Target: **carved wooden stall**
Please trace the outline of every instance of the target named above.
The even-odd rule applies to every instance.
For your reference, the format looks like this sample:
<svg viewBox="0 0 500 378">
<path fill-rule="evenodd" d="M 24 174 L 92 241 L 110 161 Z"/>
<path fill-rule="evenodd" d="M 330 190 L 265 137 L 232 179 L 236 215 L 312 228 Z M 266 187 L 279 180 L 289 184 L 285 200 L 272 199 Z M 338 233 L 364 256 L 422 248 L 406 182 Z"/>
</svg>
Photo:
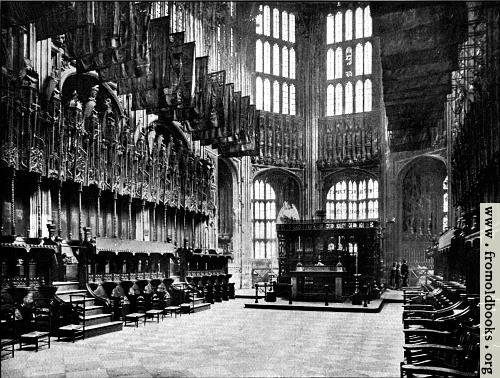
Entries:
<svg viewBox="0 0 500 378">
<path fill-rule="evenodd" d="M 167 277 L 182 278 L 176 257 L 176 248 L 217 251 L 217 158 L 214 148 L 218 148 L 225 157 L 241 156 L 255 153 L 259 135 L 259 116 L 248 96 L 243 96 L 239 89 L 249 91 L 248 78 L 243 71 L 232 68 L 227 72 L 209 62 L 207 54 L 219 55 L 230 44 L 229 37 L 213 48 L 193 39 L 218 39 L 208 22 L 216 7 L 218 17 L 235 18 L 234 9 L 196 4 L 169 4 L 159 8 L 159 3 L 117 3 L 81 2 L 77 3 L 49 5 L 38 14 L 26 4 L 13 4 L 6 9 L 10 18 L 4 34 L 13 40 L 7 47 L 10 54 L 1 75 L 1 174 L 6 178 L 1 184 L 2 224 L 2 251 L 22 242 L 14 235 L 21 235 L 28 245 L 45 245 L 48 240 L 64 245 L 66 253 L 56 248 L 57 268 L 45 282 L 66 279 L 62 271 L 75 262 L 79 263 L 78 272 L 70 276 L 83 282 L 95 281 L 114 282 L 139 274 L 144 279 Z M 10 285 L 16 273 L 9 259 L 5 271 Z M 223 269 L 228 260 L 226 255 L 216 269 Z M 195 19 L 208 21 L 200 25 L 193 23 Z M 184 15 L 195 15 L 185 24 Z M 175 14 L 176 23 L 167 14 Z M 50 224 L 52 235 L 45 229 Z M 22 45 L 26 38 L 31 45 Z M 52 24 L 44 22 L 55 17 Z M 166 53 L 169 62 L 162 61 Z M 235 85 L 228 80 L 240 80 Z"/>
</svg>

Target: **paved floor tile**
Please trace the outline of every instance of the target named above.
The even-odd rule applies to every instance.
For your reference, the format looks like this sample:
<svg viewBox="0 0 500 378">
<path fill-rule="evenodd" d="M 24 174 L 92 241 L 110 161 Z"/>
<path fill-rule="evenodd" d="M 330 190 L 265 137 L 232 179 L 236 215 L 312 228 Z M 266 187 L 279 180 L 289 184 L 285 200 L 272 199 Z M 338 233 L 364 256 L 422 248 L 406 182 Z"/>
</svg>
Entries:
<svg viewBox="0 0 500 378">
<path fill-rule="evenodd" d="M 242 308 L 249 299 L 238 299 L 232 301 L 214 304 L 210 310 L 178 318 L 169 318 L 159 323 L 151 323 L 139 328 L 128 327 L 121 331 L 71 343 L 54 341 L 51 348 L 39 352 L 17 351 L 14 358 L 2 361 L 1 373 L 3 377 L 51 376 L 56 377 L 129 377 L 268 376 L 394 377 L 399 375 L 399 364 L 403 356 L 403 339 L 400 304 L 386 304 L 380 313 L 360 313 L 280 311 Z"/>
</svg>

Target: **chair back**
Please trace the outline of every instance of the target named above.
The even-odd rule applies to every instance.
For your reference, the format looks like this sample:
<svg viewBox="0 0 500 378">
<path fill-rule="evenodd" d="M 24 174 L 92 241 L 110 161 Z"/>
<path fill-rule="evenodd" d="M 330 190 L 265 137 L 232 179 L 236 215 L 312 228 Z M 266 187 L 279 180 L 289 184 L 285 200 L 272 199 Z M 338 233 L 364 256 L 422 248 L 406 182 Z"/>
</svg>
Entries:
<svg viewBox="0 0 500 378">
<path fill-rule="evenodd" d="M 146 311 L 146 307 L 145 298 L 142 296 L 138 296 L 136 300 L 136 305 L 138 314 L 139 313 L 145 313 Z"/>
</svg>

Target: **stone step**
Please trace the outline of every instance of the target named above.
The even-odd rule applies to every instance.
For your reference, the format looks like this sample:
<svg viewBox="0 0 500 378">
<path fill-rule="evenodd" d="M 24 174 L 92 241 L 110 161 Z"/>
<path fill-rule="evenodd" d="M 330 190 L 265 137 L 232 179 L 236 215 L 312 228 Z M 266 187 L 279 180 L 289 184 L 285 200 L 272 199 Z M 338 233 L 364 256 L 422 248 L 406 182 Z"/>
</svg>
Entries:
<svg viewBox="0 0 500 378">
<path fill-rule="evenodd" d="M 90 326 L 86 326 L 85 332 L 85 336 L 86 338 L 100 335 L 112 332 L 121 331 L 123 328 L 123 322 L 121 321 L 113 321 L 111 322 L 103 323 Z"/>
<path fill-rule="evenodd" d="M 85 307 L 85 311 L 86 315 L 91 315 L 102 314 L 104 309 L 104 307 L 103 306 L 89 305 Z"/>
<path fill-rule="evenodd" d="M 78 295 L 78 297 L 73 297 L 73 301 L 79 299 L 81 299 L 81 295 L 85 295 L 87 294 L 87 290 L 60 290 L 58 289 L 55 294 L 61 299 L 66 302 L 70 302 L 70 296 L 73 295 Z"/>
<path fill-rule="evenodd" d="M 107 323 L 111 322 L 112 318 L 112 314 L 105 314 L 100 314 L 90 315 L 86 315 L 85 318 L 85 324 L 86 328 L 92 326 L 100 324 Z"/>
<path fill-rule="evenodd" d="M 80 283 L 76 281 L 54 281 L 52 284 L 53 286 L 58 287 L 58 290 L 78 290 L 80 285 Z"/>
</svg>

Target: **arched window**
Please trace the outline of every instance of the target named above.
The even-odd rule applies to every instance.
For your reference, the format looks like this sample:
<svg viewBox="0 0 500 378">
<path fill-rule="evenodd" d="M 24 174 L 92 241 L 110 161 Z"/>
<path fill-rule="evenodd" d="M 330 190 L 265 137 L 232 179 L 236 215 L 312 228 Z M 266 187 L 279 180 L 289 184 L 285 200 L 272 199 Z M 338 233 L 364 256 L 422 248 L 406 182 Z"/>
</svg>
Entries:
<svg viewBox="0 0 500 378">
<path fill-rule="evenodd" d="M 278 113 L 280 112 L 280 86 L 278 81 L 276 79 L 273 83 L 273 112 Z"/>
<path fill-rule="evenodd" d="M 326 115 L 329 116 L 333 116 L 334 114 L 334 88 L 333 84 L 329 84 L 327 88 L 327 108 Z"/>
<path fill-rule="evenodd" d="M 327 17 L 326 43 L 329 44 L 335 43 L 334 42 L 334 16 L 331 14 L 330 13 Z"/>
<path fill-rule="evenodd" d="M 368 202 L 366 196 L 367 192 L 366 190 L 367 180 L 363 179 L 356 180 L 351 178 L 350 180 L 342 180 L 335 183 L 329 189 L 326 200 L 327 218 L 331 220 L 361 220 L 374 219 L 378 218 L 378 192 L 375 197 L 374 185 L 378 188 L 378 180 L 368 179 L 369 185 L 372 189 Z"/>
<path fill-rule="evenodd" d="M 333 80 L 334 78 L 334 50 L 330 48 L 327 52 L 327 80 Z"/>
<path fill-rule="evenodd" d="M 345 40 L 348 41 L 352 39 L 352 12 L 351 10 L 347 10 L 345 13 Z"/>
<path fill-rule="evenodd" d="M 256 44 L 256 72 L 262 72 L 263 70 L 263 48 L 262 41 L 259 39 L 257 39 Z"/>
<path fill-rule="evenodd" d="M 363 112 L 363 84 L 360 79 L 356 82 L 355 89 L 355 112 L 358 113 Z"/>
<path fill-rule="evenodd" d="M 338 46 L 335 52 L 335 79 L 342 78 L 342 67 L 343 69 L 342 61 L 342 49 L 339 47 Z"/>
<path fill-rule="evenodd" d="M 283 11 L 282 14 L 282 38 L 284 41 L 288 41 L 288 13 L 285 11 Z"/>
<path fill-rule="evenodd" d="M 361 8 L 357 8 L 355 12 L 355 37 L 356 39 L 361 38 L 363 38 L 363 21 L 364 23 L 363 16 L 363 11 Z"/>
<path fill-rule="evenodd" d="M 360 42 L 356 45 L 355 54 L 355 75 L 363 75 L 363 47 Z"/>
<path fill-rule="evenodd" d="M 364 112 L 368 112 L 372 110 L 372 83 L 370 79 L 366 79 L 364 83 Z"/>
<path fill-rule="evenodd" d="M 292 84 L 290 86 L 290 115 L 296 115 L 296 110 L 295 93 L 295 86 L 296 85 Z"/>
<path fill-rule="evenodd" d="M 372 21 L 370 12 L 370 8 L 368 5 L 365 9 L 364 14 L 364 38 L 371 37 L 372 33 Z"/>
<path fill-rule="evenodd" d="M 273 188 L 267 183 L 261 180 L 256 180 L 254 183 L 253 218 L 254 228 L 254 258 L 272 258 L 275 253 L 276 247 L 276 197 Z"/>
<path fill-rule="evenodd" d="M 337 84 L 335 88 L 335 115 L 341 115 L 343 112 L 343 91 L 342 84 L 338 83 Z"/>
<path fill-rule="evenodd" d="M 288 71 L 288 65 L 289 61 L 288 48 L 285 46 L 283 46 L 282 49 L 282 76 L 284 77 L 288 77 L 289 72 Z"/>
<path fill-rule="evenodd" d="M 291 79 L 295 79 L 295 51 L 292 47 L 289 52 L 289 76 Z"/>
<path fill-rule="evenodd" d="M 279 10 L 275 8 L 273 10 L 273 37 L 279 40 L 280 24 L 279 22 L 280 18 Z"/>
<path fill-rule="evenodd" d="M 271 111 L 271 89 L 270 80 L 267 78 L 265 78 L 264 81 L 264 110 L 267 111 Z"/>
<path fill-rule="evenodd" d="M 289 13 L 289 42 L 294 43 L 295 43 L 295 15 L 291 13 L 290 15 Z"/>
<path fill-rule="evenodd" d="M 256 18 L 256 34 L 263 34 L 263 24 L 262 5 L 260 5 L 259 10 L 260 11 Z"/>
<path fill-rule="evenodd" d="M 372 46 L 370 42 L 366 42 L 364 48 L 364 75 L 368 75 L 372 73 Z"/>
<path fill-rule="evenodd" d="M 343 38 L 342 33 L 342 14 L 341 12 L 337 12 L 335 16 L 335 43 L 342 42 Z"/>
<path fill-rule="evenodd" d="M 345 109 L 344 113 L 347 114 L 351 114 L 353 111 L 353 90 L 352 83 L 348 82 L 345 87 Z"/>
<path fill-rule="evenodd" d="M 266 5 L 265 7 L 264 5 L 264 23 L 263 34 L 267 36 L 270 36 L 271 22 L 270 11 L 270 7 Z"/>
<path fill-rule="evenodd" d="M 274 44 L 273 47 L 273 75 L 279 76 L 280 72 L 280 50 L 278 44 Z"/>
<path fill-rule="evenodd" d="M 270 70 L 271 55 L 270 52 L 270 45 L 268 41 L 267 40 L 264 44 L 264 73 L 269 74 L 271 73 Z"/>
<path fill-rule="evenodd" d="M 263 93 L 263 85 L 262 78 L 258 76 L 257 75 L 256 82 L 256 108 L 260 110 L 264 108 L 263 105 L 263 98 L 264 100 Z"/>
<path fill-rule="evenodd" d="M 282 84 L 282 114 L 289 114 L 289 99 L 288 86 L 286 82 Z"/>
</svg>

